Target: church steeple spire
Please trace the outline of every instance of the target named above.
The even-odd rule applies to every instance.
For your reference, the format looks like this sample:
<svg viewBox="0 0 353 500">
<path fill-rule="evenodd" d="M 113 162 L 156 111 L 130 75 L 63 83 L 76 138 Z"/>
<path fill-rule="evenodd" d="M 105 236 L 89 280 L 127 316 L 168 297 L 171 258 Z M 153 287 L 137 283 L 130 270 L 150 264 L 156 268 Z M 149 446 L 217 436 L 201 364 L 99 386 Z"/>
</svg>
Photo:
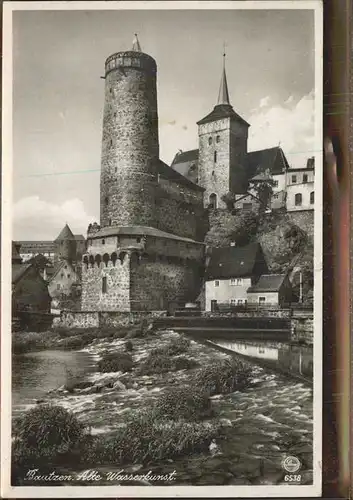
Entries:
<svg viewBox="0 0 353 500">
<path fill-rule="evenodd" d="M 132 51 L 138 52 L 142 52 L 140 44 L 138 38 L 137 33 L 135 33 L 134 36 L 133 42 Z"/>
<path fill-rule="evenodd" d="M 218 97 L 217 105 L 230 105 L 230 101 L 229 96 L 227 81 L 225 65 L 226 52 L 225 51 L 225 46 L 224 44 L 223 61 L 223 68 L 220 85 Z"/>
</svg>

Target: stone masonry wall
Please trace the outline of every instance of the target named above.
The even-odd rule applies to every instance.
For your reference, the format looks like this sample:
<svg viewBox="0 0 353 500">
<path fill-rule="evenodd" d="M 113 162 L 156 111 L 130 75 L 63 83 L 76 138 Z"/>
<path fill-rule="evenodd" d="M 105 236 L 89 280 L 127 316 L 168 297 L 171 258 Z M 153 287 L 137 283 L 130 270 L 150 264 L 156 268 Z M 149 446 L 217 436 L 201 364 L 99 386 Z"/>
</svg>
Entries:
<svg viewBox="0 0 353 500">
<path fill-rule="evenodd" d="M 199 270 L 197 266 L 192 264 L 187 265 L 175 262 L 160 261 L 158 262 L 147 259 L 132 264 L 131 269 L 131 306 L 132 310 L 147 310 L 170 309 L 180 304 L 195 300 L 200 290 L 200 285 Z"/>
<path fill-rule="evenodd" d="M 108 58 L 106 65 L 105 94 L 102 145 L 101 192 L 101 226 L 116 225 L 147 225 L 152 226 L 155 219 L 155 191 L 157 183 L 157 162 L 159 155 L 156 76 L 156 64 L 152 57 L 142 53 L 125 52 L 116 54 Z"/>
<path fill-rule="evenodd" d="M 209 204 L 210 195 L 217 194 L 217 206 L 222 207 L 226 205 L 221 200 L 221 196 L 225 194 L 229 191 L 229 169 L 230 147 L 230 118 L 225 119 L 210 123 L 200 125 L 199 130 L 199 185 L 205 189 L 204 196 L 204 205 L 206 208 Z M 215 152 L 217 157 L 215 162 Z"/>
<path fill-rule="evenodd" d="M 107 267 L 104 262 L 85 265 L 83 265 L 82 274 L 82 311 L 109 310 L 130 311 L 130 258 L 127 253 L 122 263 L 119 259 L 114 263 L 109 259 Z M 106 292 L 103 291 L 103 278 L 106 278 Z"/>
<path fill-rule="evenodd" d="M 59 318 L 55 318 L 55 327 L 62 328 L 80 328 L 84 329 L 91 328 L 107 327 L 126 326 L 140 323 L 144 319 L 152 319 L 166 316 L 166 311 L 136 312 L 122 312 L 110 311 L 104 312 L 96 311 L 92 312 L 90 311 L 80 312 L 62 311 Z"/>
</svg>

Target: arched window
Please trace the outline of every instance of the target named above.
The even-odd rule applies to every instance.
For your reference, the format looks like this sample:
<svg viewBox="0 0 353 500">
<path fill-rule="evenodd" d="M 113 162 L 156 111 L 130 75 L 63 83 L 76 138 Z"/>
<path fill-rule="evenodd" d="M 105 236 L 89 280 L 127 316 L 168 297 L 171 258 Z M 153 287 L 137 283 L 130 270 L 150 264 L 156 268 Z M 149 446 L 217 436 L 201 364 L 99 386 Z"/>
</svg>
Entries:
<svg viewBox="0 0 353 500">
<path fill-rule="evenodd" d="M 295 206 L 301 206 L 302 204 L 302 195 L 301 193 L 297 193 L 295 196 Z"/>
<path fill-rule="evenodd" d="M 209 207 L 215 209 L 217 208 L 217 195 L 214 193 L 209 196 Z"/>
<path fill-rule="evenodd" d="M 102 279 L 102 292 L 103 294 L 107 293 L 107 278 L 105 275 Z"/>
<path fill-rule="evenodd" d="M 217 151 L 215 151 L 214 154 L 214 163 L 218 162 L 217 161 Z"/>
<path fill-rule="evenodd" d="M 219 143 L 220 141 L 220 137 L 218 134 L 216 137 L 216 142 Z"/>
<path fill-rule="evenodd" d="M 208 144 L 211 145 L 212 143 L 212 137 L 209 137 L 208 140 Z"/>
<path fill-rule="evenodd" d="M 310 193 L 310 204 L 314 204 L 314 200 L 315 196 L 314 195 L 314 191 Z"/>
</svg>

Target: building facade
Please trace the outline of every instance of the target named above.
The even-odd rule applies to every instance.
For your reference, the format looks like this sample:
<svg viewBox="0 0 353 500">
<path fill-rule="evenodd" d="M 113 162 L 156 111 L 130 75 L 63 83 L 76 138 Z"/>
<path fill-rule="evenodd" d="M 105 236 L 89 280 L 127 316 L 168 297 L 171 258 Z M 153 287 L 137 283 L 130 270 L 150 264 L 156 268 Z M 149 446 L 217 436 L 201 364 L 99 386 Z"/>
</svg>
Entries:
<svg viewBox="0 0 353 500">
<path fill-rule="evenodd" d="M 105 62 L 105 100 L 103 122 L 100 196 L 100 224 L 89 225 L 87 237 L 87 251 L 82 260 L 82 310 L 124 311 L 155 310 L 167 309 L 173 305 L 194 300 L 199 293 L 204 254 L 203 233 L 203 197 L 204 189 L 169 167 L 159 159 L 159 149 L 156 78 L 157 68 L 155 60 L 143 52 L 136 37 L 132 50 L 111 55 Z"/>
</svg>

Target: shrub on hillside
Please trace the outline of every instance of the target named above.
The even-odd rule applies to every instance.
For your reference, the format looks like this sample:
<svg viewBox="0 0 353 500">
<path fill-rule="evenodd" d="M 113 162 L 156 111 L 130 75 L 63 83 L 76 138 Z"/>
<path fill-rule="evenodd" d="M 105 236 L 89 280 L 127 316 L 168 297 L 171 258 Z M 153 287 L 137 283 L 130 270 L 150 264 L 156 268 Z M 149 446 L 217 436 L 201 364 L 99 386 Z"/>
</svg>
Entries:
<svg viewBox="0 0 353 500">
<path fill-rule="evenodd" d="M 156 348 L 151 351 L 152 353 L 164 355 L 169 356 L 178 355 L 187 352 L 191 344 L 190 340 L 180 335 L 179 337 L 170 341 L 164 346 Z"/>
<path fill-rule="evenodd" d="M 153 461 L 172 459 L 181 455 L 186 455 L 207 450 L 212 440 L 220 434 L 220 426 L 216 424 L 206 424 L 194 422 L 156 420 L 155 416 L 153 411 L 145 411 L 132 415 L 124 427 L 119 428 L 115 435 L 97 437 L 89 443 L 83 453 L 86 466 L 96 466 L 102 464 L 112 464 L 121 465 L 126 464 L 147 463 Z"/>
<path fill-rule="evenodd" d="M 133 349 L 133 345 L 131 341 L 129 340 L 125 342 L 125 349 L 128 351 L 132 351 Z"/>
<path fill-rule="evenodd" d="M 102 358 L 98 363 L 98 371 L 103 372 L 119 372 L 117 371 L 127 372 L 131 371 L 134 365 L 132 358 L 130 354 L 125 352 L 117 352 L 113 353 L 105 353 Z"/>
<path fill-rule="evenodd" d="M 59 406 L 49 405 L 44 405 L 39 405 L 29 410 L 22 416 L 18 420 L 14 429 L 16 439 L 13 444 L 13 460 L 15 464 L 57 463 L 61 458 L 66 458 L 75 453 L 85 437 L 85 426 L 79 422 L 74 414 Z"/>
<path fill-rule="evenodd" d="M 36 350 L 41 350 L 50 348 L 54 342 L 58 340 L 58 335 L 54 332 L 49 331 L 45 332 L 15 332 L 12 336 L 12 349 L 14 354 L 20 354 L 31 351 Z"/>
<path fill-rule="evenodd" d="M 212 416 L 211 401 L 208 394 L 197 388 L 189 387 L 173 388 L 167 393 L 161 396 L 157 401 L 154 407 L 154 410 L 156 418 L 162 418 L 174 420 L 186 419 L 189 420 L 197 420 Z"/>
<path fill-rule="evenodd" d="M 229 359 L 231 360 L 226 359 L 212 364 L 197 371 L 195 375 L 195 385 L 209 394 L 225 394 L 233 392 L 245 386 L 250 381 L 251 371 L 250 365 L 236 358 Z"/>
<path fill-rule="evenodd" d="M 193 368 L 197 366 L 197 362 L 191 359 L 183 357 L 176 357 L 174 358 L 164 354 L 154 351 L 149 354 L 149 355 L 139 368 L 138 372 L 141 375 L 147 375 L 164 373 L 168 372 L 172 372 L 184 369 L 189 369 Z"/>
</svg>

